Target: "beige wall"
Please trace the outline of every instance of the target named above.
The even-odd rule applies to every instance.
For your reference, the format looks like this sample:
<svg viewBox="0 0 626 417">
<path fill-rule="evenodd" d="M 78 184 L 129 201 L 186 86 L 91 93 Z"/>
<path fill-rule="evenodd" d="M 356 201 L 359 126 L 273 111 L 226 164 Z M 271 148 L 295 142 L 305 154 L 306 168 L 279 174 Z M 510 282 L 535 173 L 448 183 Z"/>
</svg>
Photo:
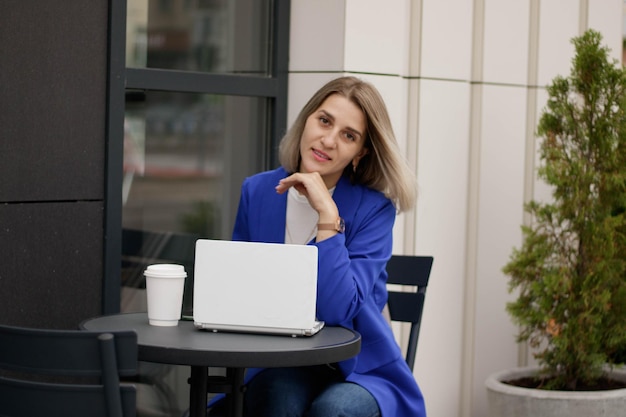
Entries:
<svg viewBox="0 0 626 417">
<path fill-rule="evenodd" d="M 435 261 L 426 303 L 415 372 L 426 399 L 430 417 L 481 417 L 486 415 L 485 379 L 493 371 L 527 363 L 526 350 L 514 343 L 515 330 L 503 308 L 509 297 L 506 278 L 500 271 L 513 247 L 521 242 L 519 226 L 524 220 L 522 203 L 531 197 L 545 198 L 550 192 L 535 180 L 535 149 L 533 131 L 546 98 L 544 87 L 556 74 L 568 75 L 573 49 L 570 39 L 590 27 L 600 31 L 616 59 L 621 59 L 622 0 L 292 0 L 289 94 L 289 123 L 293 120 L 306 99 L 325 81 L 345 73 L 355 74 L 377 85 L 387 102 L 398 138 L 414 168 L 421 188 L 416 211 L 400 217 L 395 230 L 395 253 L 434 255 Z"/>
</svg>

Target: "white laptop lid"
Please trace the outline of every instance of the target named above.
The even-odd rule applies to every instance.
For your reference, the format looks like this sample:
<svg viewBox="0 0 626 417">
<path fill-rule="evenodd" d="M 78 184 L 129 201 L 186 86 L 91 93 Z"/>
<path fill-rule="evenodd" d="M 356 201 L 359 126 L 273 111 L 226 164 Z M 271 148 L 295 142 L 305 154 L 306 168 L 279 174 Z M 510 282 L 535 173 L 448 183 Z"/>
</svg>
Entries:
<svg viewBox="0 0 626 417">
<path fill-rule="evenodd" d="M 195 326 L 201 329 L 285 334 L 296 335 L 310 335 L 316 333 L 323 324 L 315 320 L 317 284 L 317 269 L 318 255 L 316 246 L 199 239 L 196 244 L 194 275 L 193 314 Z"/>
</svg>

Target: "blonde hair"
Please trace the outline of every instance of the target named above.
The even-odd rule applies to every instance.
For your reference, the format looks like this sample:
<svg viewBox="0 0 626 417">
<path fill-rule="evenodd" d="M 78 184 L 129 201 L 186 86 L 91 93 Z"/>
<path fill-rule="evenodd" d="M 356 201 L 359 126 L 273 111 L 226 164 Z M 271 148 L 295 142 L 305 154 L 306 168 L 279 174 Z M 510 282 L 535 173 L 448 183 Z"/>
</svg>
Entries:
<svg viewBox="0 0 626 417">
<path fill-rule="evenodd" d="M 300 159 L 300 142 L 305 126 L 307 118 L 316 111 L 330 95 L 339 94 L 357 105 L 364 113 L 366 121 L 365 147 L 369 150 L 362 159 L 355 171 L 350 163 L 344 170 L 344 175 L 349 176 L 352 182 L 362 184 L 383 193 L 392 201 L 399 212 L 407 210 L 414 206 L 417 192 L 416 179 L 399 149 L 385 104 L 377 89 L 373 85 L 355 77 L 348 76 L 332 80 L 318 90 L 303 107 L 293 124 L 281 141 L 279 147 L 279 159 L 282 166 L 289 172 L 295 172 L 299 169 Z"/>
</svg>

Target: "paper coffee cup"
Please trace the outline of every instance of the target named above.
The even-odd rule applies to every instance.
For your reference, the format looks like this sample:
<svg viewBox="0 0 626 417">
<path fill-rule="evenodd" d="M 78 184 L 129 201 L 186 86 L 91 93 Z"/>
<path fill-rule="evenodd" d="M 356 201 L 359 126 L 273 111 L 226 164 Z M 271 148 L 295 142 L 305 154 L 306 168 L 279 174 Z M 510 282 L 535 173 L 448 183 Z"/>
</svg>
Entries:
<svg viewBox="0 0 626 417">
<path fill-rule="evenodd" d="M 146 280 L 147 305 L 149 324 L 157 326 L 177 326 L 181 316 L 184 287 L 185 279 L 187 275 L 182 265 L 172 264 L 154 264 L 148 266 L 144 272 Z"/>
</svg>

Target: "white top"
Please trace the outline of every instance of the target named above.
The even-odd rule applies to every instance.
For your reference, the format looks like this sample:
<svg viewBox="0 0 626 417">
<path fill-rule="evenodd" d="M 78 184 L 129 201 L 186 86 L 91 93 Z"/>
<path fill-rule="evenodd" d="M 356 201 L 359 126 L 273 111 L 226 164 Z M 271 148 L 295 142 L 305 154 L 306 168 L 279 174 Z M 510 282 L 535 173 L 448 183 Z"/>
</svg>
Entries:
<svg viewBox="0 0 626 417">
<path fill-rule="evenodd" d="M 288 192 L 286 216 L 286 220 L 285 243 L 292 244 L 307 244 L 317 235 L 317 224 L 319 220 L 319 214 L 310 205 L 306 197 L 298 192 L 295 187 L 291 187 Z M 332 194 L 336 188 L 334 187 L 328 191 Z"/>
</svg>

